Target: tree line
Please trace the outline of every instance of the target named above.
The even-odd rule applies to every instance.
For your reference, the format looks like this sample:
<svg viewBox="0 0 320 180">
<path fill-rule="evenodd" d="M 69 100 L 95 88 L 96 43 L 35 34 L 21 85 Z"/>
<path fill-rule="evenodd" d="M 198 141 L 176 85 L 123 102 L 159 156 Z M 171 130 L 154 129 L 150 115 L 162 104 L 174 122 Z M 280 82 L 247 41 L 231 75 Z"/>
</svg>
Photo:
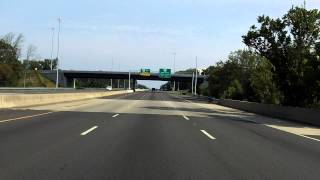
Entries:
<svg viewBox="0 0 320 180">
<path fill-rule="evenodd" d="M 244 43 L 248 48 L 244 50 L 239 50 L 231 53 L 226 61 L 221 61 L 210 67 L 205 71 L 209 76 L 208 80 L 209 82 L 208 93 L 212 96 L 219 98 L 226 98 L 266 103 L 305 107 L 320 107 L 320 11 L 316 9 L 308 10 L 303 7 L 292 7 L 282 18 L 272 18 L 264 15 L 258 17 L 258 25 L 253 25 L 248 32 L 242 37 Z"/>
<path fill-rule="evenodd" d="M 19 81 L 26 76 L 28 72 L 32 71 L 41 70 L 51 70 L 51 59 L 46 59 L 42 60 L 42 59 L 36 57 L 36 47 L 33 45 L 29 45 L 26 49 L 25 57 L 22 57 L 23 46 L 24 40 L 24 35 L 20 34 L 9 33 L 0 37 L 0 86 L 19 86 Z M 53 58 L 52 63 L 52 68 L 55 69 L 57 65 L 57 60 Z"/>
</svg>

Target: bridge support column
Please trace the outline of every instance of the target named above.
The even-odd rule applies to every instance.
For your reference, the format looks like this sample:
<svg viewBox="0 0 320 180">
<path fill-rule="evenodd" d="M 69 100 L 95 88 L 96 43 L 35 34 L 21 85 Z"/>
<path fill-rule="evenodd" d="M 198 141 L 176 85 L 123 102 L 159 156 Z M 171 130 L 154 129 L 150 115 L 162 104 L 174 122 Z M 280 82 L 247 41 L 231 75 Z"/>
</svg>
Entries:
<svg viewBox="0 0 320 180">
<path fill-rule="evenodd" d="M 132 89 L 135 93 L 136 88 L 136 84 L 137 80 L 135 79 L 133 79 Z"/>
<path fill-rule="evenodd" d="M 73 88 L 76 89 L 76 78 L 73 78 Z"/>
</svg>

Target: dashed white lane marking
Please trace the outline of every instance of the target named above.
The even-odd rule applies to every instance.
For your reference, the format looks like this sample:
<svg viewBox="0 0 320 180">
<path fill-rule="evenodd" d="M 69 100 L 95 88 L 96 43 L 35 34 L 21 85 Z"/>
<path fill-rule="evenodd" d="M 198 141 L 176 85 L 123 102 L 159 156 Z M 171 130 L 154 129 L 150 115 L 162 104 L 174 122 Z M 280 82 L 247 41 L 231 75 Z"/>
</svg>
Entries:
<svg viewBox="0 0 320 180">
<path fill-rule="evenodd" d="M 190 120 L 187 116 L 183 115 L 183 118 L 187 120 Z"/>
<path fill-rule="evenodd" d="M 118 114 L 116 114 L 112 116 L 114 118 L 120 115 Z"/>
<path fill-rule="evenodd" d="M 0 124 L 1 123 L 7 122 L 20 120 L 34 117 L 44 116 L 45 115 L 55 113 L 53 112 L 46 112 L 48 113 L 43 113 L 34 115 L 26 116 L 15 118 L 4 120 L 0 120 Z"/>
<path fill-rule="evenodd" d="M 97 128 L 99 127 L 97 126 L 93 126 L 93 127 L 81 133 L 82 136 L 86 135 L 91 132 Z"/>
<path fill-rule="evenodd" d="M 278 128 L 274 126 L 270 125 L 266 125 L 266 126 L 277 129 L 283 131 L 293 134 L 297 135 L 298 136 L 306 138 L 312 140 L 319 142 L 320 142 L 320 139 L 318 139 L 307 136 L 301 134 L 295 133 L 281 129 L 282 128 Z M 199 106 L 204 107 L 204 106 L 197 104 L 191 101 L 175 95 L 170 94 L 173 96 L 181 99 L 187 102 L 195 104 Z M 281 123 L 284 121 L 279 120 L 276 122 Z"/>
<path fill-rule="evenodd" d="M 142 99 L 148 94 L 146 93 L 140 98 Z"/>
<path fill-rule="evenodd" d="M 217 139 L 204 130 L 201 130 L 201 132 L 207 136 L 209 138 L 213 140 Z"/>
</svg>

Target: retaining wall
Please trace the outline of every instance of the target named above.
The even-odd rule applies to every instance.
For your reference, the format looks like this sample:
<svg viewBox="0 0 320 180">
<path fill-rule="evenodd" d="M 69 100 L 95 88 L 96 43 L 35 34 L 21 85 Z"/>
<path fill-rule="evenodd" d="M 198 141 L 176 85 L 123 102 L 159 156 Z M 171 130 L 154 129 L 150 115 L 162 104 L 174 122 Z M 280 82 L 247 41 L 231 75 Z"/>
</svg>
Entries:
<svg viewBox="0 0 320 180">
<path fill-rule="evenodd" d="M 0 108 L 7 108 L 20 107 L 37 105 L 55 103 L 69 101 L 81 100 L 86 99 L 101 97 L 115 95 L 124 94 L 132 92 L 131 90 L 126 90 L 122 91 L 109 91 L 89 92 L 85 92 L 63 93 L 58 93 L 36 94 L 21 94 L 17 93 L 9 94 L 0 94 Z"/>
<path fill-rule="evenodd" d="M 320 126 L 320 110 L 303 108 L 293 107 L 288 107 L 276 105 L 256 103 L 250 102 L 233 100 L 221 99 L 219 100 L 218 100 L 217 104 L 221 105 L 250 112 L 258 114 L 260 114 L 277 118 L 280 118 L 289 120 L 297 122 L 305 123 L 313 125 Z"/>
</svg>

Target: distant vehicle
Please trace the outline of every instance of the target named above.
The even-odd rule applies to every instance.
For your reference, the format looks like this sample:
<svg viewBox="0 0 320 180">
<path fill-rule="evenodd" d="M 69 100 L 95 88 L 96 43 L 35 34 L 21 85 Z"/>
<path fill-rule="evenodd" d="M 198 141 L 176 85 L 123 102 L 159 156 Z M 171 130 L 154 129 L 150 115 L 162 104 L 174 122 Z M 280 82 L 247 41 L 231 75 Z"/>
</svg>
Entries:
<svg viewBox="0 0 320 180">
<path fill-rule="evenodd" d="M 154 88 L 152 88 L 152 92 L 155 92 L 157 90 Z"/>
<path fill-rule="evenodd" d="M 108 86 L 107 85 L 106 90 L 111 91 L 112 91 L 112 86 Z"/>
</svg>

